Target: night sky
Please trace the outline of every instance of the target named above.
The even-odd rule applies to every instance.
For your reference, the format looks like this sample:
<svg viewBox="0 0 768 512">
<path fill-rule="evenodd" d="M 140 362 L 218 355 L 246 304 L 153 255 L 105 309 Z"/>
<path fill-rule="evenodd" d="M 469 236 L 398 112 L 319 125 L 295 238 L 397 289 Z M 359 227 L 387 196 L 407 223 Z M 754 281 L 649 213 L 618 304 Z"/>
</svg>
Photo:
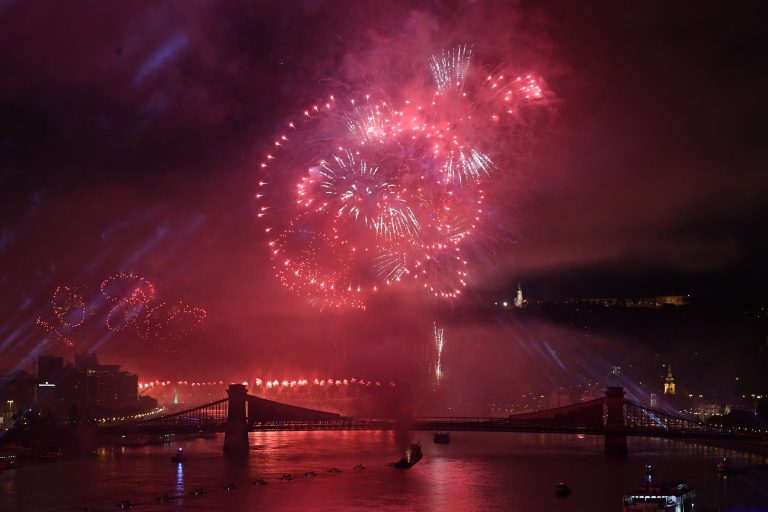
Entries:
<svg viewBox="0 0 768 512">
<path fill-rule="evenodd" d="M 532 366 L 545 373 L 552 364 L 542 343 L 577 339 L 567 328 L 539 321 L 503 323 L 464 311 L 523 283 L 530 297 L 683 295 L 764 306 L 768 175 L 765 143 L 768 79 L 764 58 L 766 9 L 761 2 L 716 3 L 652 2 L 325 2 L 317 1 L 77 2 L 0 0 L 0 371 L 29 367 L 37 354 L 51 352 L 68 356 L 88 348 L 145 375 L 251 375 L 254 371 L 360 372 L 401 381 L 409 377 L 397 360 L 411 357 L 430 334 L 433 320 L 465 319 L 447 329 L 455 372 L 471 380 L 497 362 L 495 351 L 504 349 L 505 371 L 515 374 L 512 386 L 531 382 Z M 394 293 L 377 298 L 365 312 L 317 312 L 276 283 L 254 197 L 261 176 L 258 165 L 284 121 L 319 98 L 363 80 L 397 84 L 395 69 L 409 58 L 469 42 L 480 59 L 502 61 L 542 77 L 552 98 L 502 191 L 505 195 L 491 220 L 513 234 L 486 254 L 466 299 L 446 304 Z M 202 307 L 208 312 L 205 333 L 175 356 L 125 330 L 110 334 L 96 318 L 70 333 L 76 346 L 67 348 L 35 324 L 38 317 L 51 318 L 51 297 L 58 286 L 69 285 L 90 298 L 98 297 L 101 280 L 129 270 L 154 282 L 159 300 Z M 584 347 L 588 353 L 603 354 L 589 364 L 608 366 L 611 350 L 656 364 L 660 357 L 608 334 Z"/>
</svg>

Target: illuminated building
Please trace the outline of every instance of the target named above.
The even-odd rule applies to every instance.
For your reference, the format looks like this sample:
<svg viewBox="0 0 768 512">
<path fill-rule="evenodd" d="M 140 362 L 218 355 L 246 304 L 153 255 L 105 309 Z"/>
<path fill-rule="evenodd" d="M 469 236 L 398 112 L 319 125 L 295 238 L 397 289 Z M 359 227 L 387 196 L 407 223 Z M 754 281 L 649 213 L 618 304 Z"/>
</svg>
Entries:
<svg viewBox="0 0 768 512">
<path fill-rule="evenodd" d="M 127 372 L 126 371 L 98 371 L 94 372 L 96 383 L 95 403 L 97 407 L 112 410 L 119 409 L 136 404 L 138 399 L 137 391 L 138 389 L 138 375 Z"/>
<path fill-rule="evenodd" d="M 514 307 L 518 308 L 522 308 L 525 307 L 526 303 L 525 298 L 524 300 L 522 289 L 520 284 L 518 284 L 518 288 L 516 296 L 514 300 Z"/>
<path fill-rule="evenodd" d="M 671 365 L 668 365 L 667 370 L 667 374 L 665 379 L 664 388 L 664 395 L 676 395 L 674 378 L 671 371 Z"/>
<path fill-rule="evenodd" d="M 619 298 L 615 297 L 605 298 L 569 298 L 564 301 L 569 304 L 575 304 L 598 305 L 606 307 L 646 308 L 653 309 L 657 309 L 666 306 L 671 306 L 680 307 L 690 304 L 690 295 L 658 295 L 653 297 L 629 298 Z"/>
<path fill-rule="evenodd" d="M 680 306 L 688 305 L 690 302 L 690 295 L 664 295 L 662 296 L 656 296 L 656 306 L 661 307 L 665 305 Z"/>
<path fill-rule="evenodd" d="M 730 406 L 724 406 L 720 403 L 716 402 L 701 402 L 694 405 L 694 413 L 700 418 L 705 421 L 714 416 L 721 416 L 730 412 Z"/>
</svg>

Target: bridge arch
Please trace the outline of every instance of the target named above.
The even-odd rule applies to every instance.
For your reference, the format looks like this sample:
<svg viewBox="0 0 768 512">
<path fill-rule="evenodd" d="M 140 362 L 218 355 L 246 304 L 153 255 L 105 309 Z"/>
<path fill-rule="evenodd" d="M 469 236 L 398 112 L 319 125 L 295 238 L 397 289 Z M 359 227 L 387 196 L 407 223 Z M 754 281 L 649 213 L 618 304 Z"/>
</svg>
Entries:
<svg viewBox="0 0 768 512">
<path fill-rule="evenodd" d="M 413 418 L 412 430 L 432 431 L 465 430 L 470 431 L 580 433 L 605 436 L 605 453 L 623 455 L 627 453 L 627 436 L 723 439 L 764 442 L 768 439 L 768 429 L 740 429 L 733 427 L 714 427 L 695 420 L 667 413 L 644 406 L 625 398 L 623 387 L 607 388 L 605 397 L 556 408 L 513 415 L 503 418 Z M 167 415 L 130 423 L 103 425 L 102 430 L 108 431 L 156 433 L 214 431 L 225 432 L 224 451 L 228 453 L 248 453 L 248 432 L 252 430 L 384 430 L 396 428 L 393 420 L 377 420 L 343 417 L 338 414 L 299 407 L 268 400 L 248 394 L 246 386 L 242 384 L 232 384 L 227 391 L 228 398 Z"/>
</svg>

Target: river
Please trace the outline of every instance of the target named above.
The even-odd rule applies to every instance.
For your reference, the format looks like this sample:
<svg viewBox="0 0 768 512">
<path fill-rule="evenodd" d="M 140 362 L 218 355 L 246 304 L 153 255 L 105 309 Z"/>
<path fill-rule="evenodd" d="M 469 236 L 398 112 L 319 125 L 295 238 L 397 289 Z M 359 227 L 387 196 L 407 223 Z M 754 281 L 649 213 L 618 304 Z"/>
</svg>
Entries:
<svg viewBox="0 0 768 512">
<path fill-rule="evenodd" d="M 623 459 L 606 458 L 601 437 L 572 435 L 454 432 L 448 445 L 434 445 L 428 432 L 411 434 L 421 439 L 425 458 L 410 470 L 399 470 L 386 465 L 400 457 L 391 431 L 321 431 L 312 432 L 270 432 L 250 434 L 251 451 L 245 460 L 225 458 L 222 453 L 223 436 L 135 448 L 102 448 L 94 454 L 47 463 L 27 462 L 21 468 L 0 473 L 0 511 L 35 511 L 116 510 L 123 499 L 131 502 L 135 511 L 188 511 L 223 512 L 264 510 L 307 511 L 381 510 L 394 511 L 505 511 L 538 512 L 621 511 L 621 496 L 633 490 L 641 479 L 644 464 L 653 464 L 657 480 L 685 480 L 697 490 L 696 510 L 707 508 L 735 511 L 768 511 L 768 470 L 757 469 L 725 477 L 715 473 L 715 463 L 725 456 L 737 467 L 767 462 L 762 458 L 728 450 L 659 439 L 629 439 L 629 455 Z M 554 488 L 559 481 L 566 482 L 574 492 L 567 498 L 555 497 Z M 174 464 L 170 459 L 179 445 L 187 454 L 183 464 Z M 164 494 L 173 497 L 167 504 L 156 499 Z M 268 483 L 254 486 L 253 481 L 264 476 Z M 294 480 L 279 480 L 286 473 L 292 474 Z M 206 492 L 198 496 L 192 491 L 202 487 Z M 326 471 L 335 466 L 340 472 Z M 316 476 L 304 475 L 314 470 Z"/>
</svg>

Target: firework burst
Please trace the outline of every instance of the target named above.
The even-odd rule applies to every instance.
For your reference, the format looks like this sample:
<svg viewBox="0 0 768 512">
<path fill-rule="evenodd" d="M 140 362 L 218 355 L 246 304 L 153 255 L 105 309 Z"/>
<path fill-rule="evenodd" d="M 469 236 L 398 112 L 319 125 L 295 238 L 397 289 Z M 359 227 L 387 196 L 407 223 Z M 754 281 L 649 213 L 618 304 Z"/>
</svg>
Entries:
<svg viewBox="0 0 768 512">
<path fill-rule="evenodd" d="M 281 284 L 320 309 L 350 307 L 365 308 L 369 295 L 388 285 L 414 286 L 437 298 L 457 298 L 470 281 L 472 265 L 467 255 L 478 230 L 487 229 L 483 186 L 508 170 L 519 142 L 512 143 L 522 124 L 521 113 L 525 105 L 545 105 L 545 93 L 536 79 L 492 70 L 490 74 L 472 63 L 472 48 L 464 45 L 434 54 L 425 64 L 425 73 L 432 75 L 432 83 L 393 100 L 382 94 L 359 94 L 344 98 L 333 96 L 304 110 L 273 143 L 273 149 L 260 164 L 262 176 L 256 197 L 261 203 L 257 216 L 265 221 L 275 272 Z"/>
</svg>

